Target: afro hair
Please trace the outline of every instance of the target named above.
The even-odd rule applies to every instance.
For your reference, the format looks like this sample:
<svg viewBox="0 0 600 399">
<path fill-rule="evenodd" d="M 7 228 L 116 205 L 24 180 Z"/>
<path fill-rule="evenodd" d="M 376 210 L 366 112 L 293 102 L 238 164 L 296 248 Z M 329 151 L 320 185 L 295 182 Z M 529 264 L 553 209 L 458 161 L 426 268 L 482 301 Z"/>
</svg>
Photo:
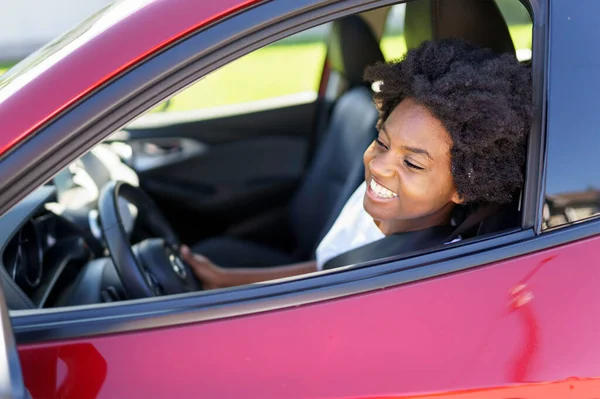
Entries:
<svg viewBox="0 0 600 399">
<path fill-rule="evenodd" d="M 366 68 L 365 80 L 379 84 L 379 90 L 374 93 L 374 101 L 379 111 L 378 129 L 382 125 L 397 105 L 405 98 L 410 98 L 429 109 L 448 131 L 453 143 L 451 148 L 452 174 L 458 193 L 463 196 L 465 204 L 509 203 L 523 186 L 527 136 L 529 132 L 533 113 L 531 72 L 529 67 L 519 63 L 513 54 L 498 54 L 489 49 L 477 47 L 459 39 L 448 39 L 437 41 L 427 41 L 415 49 L 409 50 L 402 59 L 388 63 L 379 63 Z"/>
</svg>

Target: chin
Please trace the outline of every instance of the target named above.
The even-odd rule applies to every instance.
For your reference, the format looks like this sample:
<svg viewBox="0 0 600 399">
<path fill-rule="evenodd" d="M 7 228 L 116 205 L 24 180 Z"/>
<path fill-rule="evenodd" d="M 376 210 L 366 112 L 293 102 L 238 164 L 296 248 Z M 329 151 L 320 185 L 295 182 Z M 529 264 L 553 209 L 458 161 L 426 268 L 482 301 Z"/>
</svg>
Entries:
<svg viewBox="0 0 600 399">
<path fill-rule="evenodd" d="M 398 210 L 394 209 L 394 202 L 397 202 L 397 199 L 387 202 L 382 203 L 374 201 L 370 197 L 365 197 L 363 204 L 365 211 L 375 220 L 382 221 L 396 219 L 399 213 Z"/>
</svg>

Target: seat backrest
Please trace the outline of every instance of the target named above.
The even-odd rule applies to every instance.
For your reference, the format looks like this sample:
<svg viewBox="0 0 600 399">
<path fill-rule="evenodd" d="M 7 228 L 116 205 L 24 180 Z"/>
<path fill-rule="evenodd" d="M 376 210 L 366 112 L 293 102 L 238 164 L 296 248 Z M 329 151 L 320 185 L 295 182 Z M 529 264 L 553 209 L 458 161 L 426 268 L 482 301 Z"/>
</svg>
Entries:
<svg viewBox="0 0 600 399">
<path fill-rule="evenodd" d="M 364 174 L 358 176 L 352 173 L 355 169 L 358 162 L 362 162 L 363 153 L 376 136 L 377 113 L 372 101 L 371 93 L 364 87 L 357 87 L 341 96 L 334 109 L 328 131 L 317 151 L 301 187 L 292 200 L 290 220 L 296 240 L 297 256 L 303 258 L 309 256 L 333 212 L 339 213 L 341 209 L 335 210 L 335 205 L 341 201 L 349 198 L 353 190 L 345 198 L 341 198 L 342 194 L 348 186 L 358 187 L 361 180 L 356 180 L 357 176 L 364 180 Z M 348 182 L 348 178 L 352 176 L 352 181 Z"/>
<path fill-rule="evenodd" d="M 473 44 L 489 48 L 499 53 L 515 53 L 515 49 L 506 23 L 502 14 L 495 1 L 487 0 L 418 0 L 406 4 L 404 36 L 408 50 L 417 47 L 425 40 L 438 40 L 450 38 L 462 38 Z"/>
<path fill-rule="evenodd" d="M 325 136 L 318 148 L 300 187 L 292 200 L 290 211 L 291 228 L 296 239 L 296 256 L 303 258 L 310 257 L 322 233 L 333 213 L 337 214 L 341 209 L 335 209 L 351 195 L 353 190 L 348 190 L 349 186 L 357 187 L 365 176 L 355 173 L 357 163 L 361 163 L 363 153 L 376 136 L 377 113 L 369 86 L 364 82 L 363 71 L 367 66 L 384 59 L 377 40 L 369 27 L 360 17 L 354 15 L 335 21 L 333 25 L 328 56 L 331 67 L 343 77 L 351 87 L 338 99 L 333 109 Z"/>
</svg>

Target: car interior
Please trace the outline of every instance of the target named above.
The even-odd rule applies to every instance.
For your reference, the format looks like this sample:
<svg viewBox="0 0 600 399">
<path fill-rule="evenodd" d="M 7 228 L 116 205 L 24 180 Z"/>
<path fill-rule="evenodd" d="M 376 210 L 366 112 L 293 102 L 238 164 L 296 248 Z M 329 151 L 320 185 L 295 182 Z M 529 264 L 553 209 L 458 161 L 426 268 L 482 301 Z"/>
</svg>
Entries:
<svg viewBox="0 0 600 399">
<path fill-rule="evenodd" d="M 363 152 L 376 137 L 377 112 L 372 100 L 373 88 L 362 80 L 365 67 L 385 59 L 380 44 L 390 6 L 332 21 L 326 37 L 326 56 L 317 95 L 299 101 L 285 100 L 180 113 L 147 113 L 110 137 L 76 161 L 0 218 L 0 241 L 2 245 L 0 276 L 9 308 L 16 310 L 85 305 L 203 290 L 200 283 L 192 277 L 189 268 L 180 261 L 175 251 L 183 242 L 218 264 L 249 267 L 287 264 L 314 259 L 316 247 L 332 225 L 348 198 L 364 179 Z M 404 39 L 409 50 L 426 41 L 458 36 L 498 52 L 516 53 L 508 24 L 496 2 L 476 0 L 418 0 L 404 4 Z M 453 236 L 462 236 L 461 246 L 477 239 L 521 228 L 520 199 L 506 206 L 478 208 L 462 207 L 453 220 Z M 325 270 L 402 255 L 443 245 L 448 236 L 417 236 L 401 239 L 392 235 L 371 246 L 332 260 Z"/>
</svg>

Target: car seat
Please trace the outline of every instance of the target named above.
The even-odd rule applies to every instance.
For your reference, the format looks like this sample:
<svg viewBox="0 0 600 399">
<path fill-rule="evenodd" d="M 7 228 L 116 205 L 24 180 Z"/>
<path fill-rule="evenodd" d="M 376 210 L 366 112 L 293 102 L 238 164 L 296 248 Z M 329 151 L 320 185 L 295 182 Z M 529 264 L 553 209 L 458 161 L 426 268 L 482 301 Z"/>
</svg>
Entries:
<svg viewBox="0 0 600 399">
<path fill-rule="evenodd" d="M 326 132 L 314 155 L 304 178 L 290 203 L 288 212 L 290 228 L 295 241 L 295 250 L 291 253 L 253 242 L 225 236 L 210 238 L 191 247 L 197 253 L 203 254 L 216 263 L 225 266 L 263 266 L 276 265 L 312 259 L 317 245 L 341 210 L 343 205 L 364 178 L 362 170 L 362 154 L 376 136 L 377 111 L 373 102 L 370 87 L 363 79 L 363 71 L 367 66 L 384 59 L 377 39 L 368 25 L 358 16 L 352 15 L 333 22 L 328 51 L 328 59 L 331 69 L 342 76 L 349 89 L 335 102 Z"/>
</svg>

